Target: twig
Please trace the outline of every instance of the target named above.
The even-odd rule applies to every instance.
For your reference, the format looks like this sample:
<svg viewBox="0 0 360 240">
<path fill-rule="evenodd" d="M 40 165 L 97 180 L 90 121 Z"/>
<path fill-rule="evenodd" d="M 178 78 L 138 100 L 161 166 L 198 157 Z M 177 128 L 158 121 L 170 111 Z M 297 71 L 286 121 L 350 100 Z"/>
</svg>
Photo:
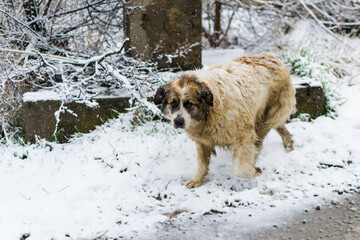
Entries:
<svg viewBox="0 0 360 240">
<path fill-rule="evenodd" d="M 75 9 L 65 12 L 60 13 L 58 14 L 54 14 L 53 17 L 57 17 L 69 14 L 78 12 L 79 11 L 83 11 L 81 10 L 87 9 L 94 6 L 101 4 L 105 1 L 103 0 L 99 0 L 101 1 L 98 1 L 94 3 L 86 5 L 86 6 Z"/>
<path fill-rule="evenodd" d="M 312 10 L 305 4 L 303 0 L 298 0 L 298 1 L 307 11 L 312 17 L 320 26 L 321 27 L 332 36 L 336 38 L 337 39 L 339 38 L 323 24 L 321 20 L 319 20 Z"/>
<path fill-rule="evenodd" d="M 31 201 L 31 197 L 29 197 L 22 193 L 19 193 L 19 195 L 20 195 L 25 198 L 25 199 L 29 201 L 30 199 Z"/>
<path fill-rule="evenodd" d="M 97 61 L 99 65 L 105 58 L 106 58 L 113 55 L 121 53 L 125 46 L 126 42 L 130 41 L 129 40 L 129 38 L 126 38 L 123 43 L 120 49 L 116 51 L 111 51 L 105 54 Z"/>
<path fill-rule="evenodd" d="M 1 9 L 0 8 L 0 12 L 1 12 L 11 18 L 18 23 L 26 28 L 40 40 L 43 41 L 44 39 L 40 36 L 32 29 L 29 26 L 22 22 L 17 19 L 11 15 L 9 14 L 5 11 Z"/>
<path fill-rule="evenodd" d="M 52 2 L 52 0 L 48 0 L 48 1 L 44 10 L 44 12 L 43 16 L 46 16 L 50 7 L 50 6 Z"/>
<path fill-rule="evenodd" d="M 64 187 L 57 191 L 60 192 L 72 186 L 69 186 L 71 185 Z"/>
<path fill-rule="evenodd" d="M 43 187 L 41 187 L 42 190 L 48 194 L 51 194 Z"/>
<path fill-rule="evenodd" d="M 238 5 L 234 11 L 233 9 L 233 12 L 228 22 L 228 25 L 224 33 L 222 38 L 221 39 L 218 43 L 220 45 L 224 40 L 226 38 L 231 25 L 231 24 L 236 12 L 237 12 L 238 8 Z"/>
<path fill-rule="evenodd" d="M 355 26 L 360 25 L 360 22 L 337 22 L 327 21 L 323 21 L 321 22 L 325 24 L 336 25 L 351 26 Z"/>
</svg>

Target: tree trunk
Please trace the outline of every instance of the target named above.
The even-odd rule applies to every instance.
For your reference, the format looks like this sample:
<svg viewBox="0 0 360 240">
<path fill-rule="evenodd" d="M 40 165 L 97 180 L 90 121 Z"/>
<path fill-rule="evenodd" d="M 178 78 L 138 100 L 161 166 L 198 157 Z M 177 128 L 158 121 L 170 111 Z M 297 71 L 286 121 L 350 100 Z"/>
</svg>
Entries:
<svg viewBox="0 0 360 240">
<path fill-rule="evenodd" d="M 214 36 L 213 43 L 215 46 L 213 47 L 217 47 L 219 46 L 221 31 L 221 9 L 222 5 L 221 1 L 215 1 L 215 11 L 214 28 Z"/>
<path fill-rule="evenodd" d="M 39 20 L 38 19 L 38 14 L 39 10 L 38 8 L 35 0 L 23 0 L 23 6 L 25 13 L 27 22 L 31 24 L 29 24 L 30 28 L 37 32 L 42 32 L 43 30 L 43 28 Z"/>
</svg>

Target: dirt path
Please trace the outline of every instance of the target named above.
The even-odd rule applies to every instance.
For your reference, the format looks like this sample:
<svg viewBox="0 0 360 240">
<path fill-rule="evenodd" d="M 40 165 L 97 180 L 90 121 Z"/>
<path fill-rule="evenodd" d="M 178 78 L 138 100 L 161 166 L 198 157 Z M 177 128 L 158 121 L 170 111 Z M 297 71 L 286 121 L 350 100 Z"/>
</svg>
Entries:
<svg viewBox="0 0 360 240">
<path fill-rule="evenodd" d="M 288 219 L 289 224 L 280 227 L 267 230 L 261 233 L 258 238 L 254 238 L 254 236 L 249 236 L 243 239 L 322 239 L 345 240 L 360 240 L 360 194 L 355 194 L 357 195 L 350 198 L 345 198 L 342 203 L 333 202 L 333 201 L 322 206 L 311 210 L 308 210 L 292 219 Z"/>
<path fill-rule="evenodd" d="M 270 226 L 259 230 L 245 229 L 235 223 L 230 223 L 223 219 L 219 222 L 219 217 L 226 218 L 226 215 L 220 216 L 222 214 L 212 214 L 203 216 L 200 220 L 195 221 L 183 222 L 176 221 L 164 224 L 160 226 L 157 232 L 146 237 L 139 235 L 140 239 L 175 240 L 185 240 L 189 239 L 204 240 L 220 239 L 233 240 L 271 240 L 294 239 L 298 240 L 307 239 L 316 240 L 320 239 L 333 240 L 360 240 L 360 194 L 355 194 L 344 197 L 341 202 L 330 201 L 314 208 L 301 210 L 300 214 L 293 216 L 284 217 L 282 220 L 283 224 Z"/>
</svg>

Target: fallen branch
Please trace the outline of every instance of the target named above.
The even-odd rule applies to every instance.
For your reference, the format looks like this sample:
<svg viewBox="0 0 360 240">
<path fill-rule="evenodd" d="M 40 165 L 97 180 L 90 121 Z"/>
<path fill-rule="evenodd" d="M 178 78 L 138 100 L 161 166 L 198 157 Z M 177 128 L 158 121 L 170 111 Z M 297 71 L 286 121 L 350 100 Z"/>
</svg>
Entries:
<svg viewBox="0 0 360 240">
<path fill-rule="evenodd" d="M 105 64 L 104 66 L 113 77 L 117 79 L 120 83 L 123 83 L 124 87 L 128 90 L 132 97 L 136 99 L 139 103 L 145 107 L 155 115 L 165 118 L 163 114 L 158 107 L 154 106 L 156 105 L 150 102 L 146 100 L 148 99 L 141 97 L 139 92 L 135 90 L 133 90 L 134 88 L 126 77 L 122 75 L 115 69 L 110 65 L 109 64 Z"/>
<path fill-rule="evenodd" d="M 79 63 L 79 60 L 68 58 L 54 55 L 44 54 L 40 54 L 44 57 L 58 60 L 64 62 L 75 63 Z M 39 54 L 34 52 L 22 51 L 23 50 L 6 49 L 1 49 L 0 47 L 0 51 L 5 52 L 15 53 L 31 55 L 32 56 L 39 56 Z"/>
<path fill-rule="evenodd" d="M 96 62 L 100 63 L 106 58 L 110 56 L 118 54 L 122 52 L 124 48 L 125 44 L 129 39 L 125 39 L 120 49 L 116 50 L 111 50 L 107 52 L 102 55 L 93 57 L 89 59 L 84 60 L 82 59 L 74 59 L 60 56 L 45 54 L 43 54 L 35 52 L 24 51 L 20 50 L 8 49 L 4 49 L 0 48 L 0 51 L 5 52 L 15 53 L 31 55 L 32 56 L 37 56 L 43 59 L 44 58 L 48 58 L 58 60 L 62 62 L 64 62 L 79 65 L 88 65 Z"/>
</svg>

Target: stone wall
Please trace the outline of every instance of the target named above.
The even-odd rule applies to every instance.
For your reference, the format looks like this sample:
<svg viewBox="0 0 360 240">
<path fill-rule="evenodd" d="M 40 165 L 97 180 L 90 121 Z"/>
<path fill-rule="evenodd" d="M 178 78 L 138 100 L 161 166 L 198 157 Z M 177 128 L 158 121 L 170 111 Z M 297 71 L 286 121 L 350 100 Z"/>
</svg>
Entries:
<svg viewBox="0 0 360 240">
<path fill-rule="evenodd" d="M 96 107 L 89 107 L 82 103 L 70 102 L 63 105 L 74 113 L 74 115 L 67 111 L 60 113 L 60 121 L 56 131 L 56 119 L 54 113 L 59 110 L 61 104 L 61 100 L 47 100 L 23 102 L 18 116 L 15 123 L 22 128 L 26 142 L 35 142 L 37 136 L 51 141 L 55 141 L 54 131 L 58 142 L 66 142 L 75 133 L 87 133 L 94 129 L 111 118 L 117 117 L 119 112 L 124 112 L 130 106 L 129 102 L 129 98 L 115 97 L 110 98 L 97 98 L 96 101 L 100 104 Z"/>
<path fill-rule="evenodd" d="M 96 99 L 100 106 L 93 108 L 89 107 L 82 103 L 71 102 L 64 105 L 78 116 L 76 116 L 66 111 L 60 114 L 60 120 L 56 134 L 58 142 L 66 142 L 71 135 L 78 132 L 85 133 L 92 131 L 99 125 L 111 118 L 117 117 L 118 113 L 125 112 L 126 108 L 130 107 L 129 101 L 128 97 L 109 97 Z M 33 102 L 23 102 L 20 113 L 17 119 L 17 125 L 23 129 L 25 141 L 30 142 L 35 142 L 37 136 L 51 141 L 55 140 L 53 135 L 56 125 L 56 119 L 54 114 L 59 108 L 61 104 L 60 100 L 46 100 Z M 325 108 L 325 100 L 323 91 L 321 87 L 303 84 L 296 86 L 297 112 L 293 117 L 295 117 L 302 113 L 306 113 L 315 118 L 326 113 Z"/>
</svg>

